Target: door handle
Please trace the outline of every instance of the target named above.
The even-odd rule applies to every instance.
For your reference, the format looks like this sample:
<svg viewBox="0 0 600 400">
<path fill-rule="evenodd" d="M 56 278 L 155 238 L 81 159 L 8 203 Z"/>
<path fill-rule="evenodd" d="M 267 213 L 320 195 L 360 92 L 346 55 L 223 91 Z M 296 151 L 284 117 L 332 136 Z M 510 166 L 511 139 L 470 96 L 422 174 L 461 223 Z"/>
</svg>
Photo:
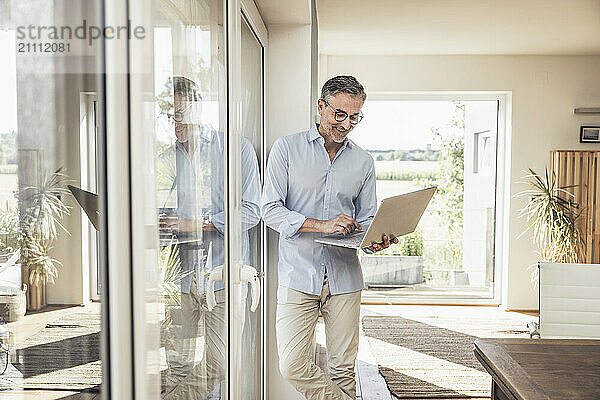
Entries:
<svg viewBox="0 0 600 400">
<path fill-rule="evenodd" d="M 255 312 L 258 306 L 260 298 L 260 282 L 257 271 L 253 266 L 242 265 L 241 274 L 241 281 L 245 281 L 250 283 L 251 291 L 251 295 L 252 301 L 250 309 L 253 312 Z"/>
<path fill-rule="evenodd" d="M 224 281 L 222 276 L 223 268 L 223 264 L 214 268 L 211 272 L 209 276 L 207 287 L 206 298 L 208 310 L 212 311 L 216 305 L 216 301 L 214 291 L 214 283 L 218 281 Z"/>
<path fill-rule="evenodd" d="M 252 301 L 250 309 L 254 313 L 258 306 L 260 298 L 260 284 L 259 275 L 257 271 L 254 267 L 246 265 L 242 265 L 241 269 L 240 280 L 245 281 L 250 283 Z M 218 281 L 224 281 L 222 274 L 223 274 L 223 265 L 217 267 L 210 273 L 207 288 L 206 298 L 209 311 L 212 311 L 216 305 L 216 300 L 214 290 L 214 283 Z"/>
</svg>

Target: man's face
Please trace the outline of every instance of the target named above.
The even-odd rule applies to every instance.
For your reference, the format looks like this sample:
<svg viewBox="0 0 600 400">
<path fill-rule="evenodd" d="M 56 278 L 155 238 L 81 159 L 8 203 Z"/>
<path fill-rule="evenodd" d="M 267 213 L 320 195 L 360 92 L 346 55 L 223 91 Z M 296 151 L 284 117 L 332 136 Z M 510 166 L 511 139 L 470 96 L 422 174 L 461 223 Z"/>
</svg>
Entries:
<svg viewBox="0 0 600 400">
<path fill-rule="evenodd" d="M 350 132 L 355 127 L 350 122 L 349 117 L 340 122 L 336 121 L 335 112 L 343 111 L 349 116 L 360 113 L 363 102 L 360 98 L 344 93 L 339 93 L 334 96 L 326 103 L 323 99 L 319 99 L 318 104 L 318 111 L 321 118 L 320 130 L 325 135 L 325 139 L 337 143 L 342 143 Z"/>
<path fill-rule="evenodd" d="M 176 137 L 178 142 L 184 143 L 188 141 L 190 137 L 192 131 L 191 126 L 180 122 L 177 118 L 174 118 L 175 132 Z M 174 111 L 175 115 L 180 114 L 184 110 L 186 102 L 185 101 L 185 97 L 179 94 L 174 94 Z"/>
</svg>

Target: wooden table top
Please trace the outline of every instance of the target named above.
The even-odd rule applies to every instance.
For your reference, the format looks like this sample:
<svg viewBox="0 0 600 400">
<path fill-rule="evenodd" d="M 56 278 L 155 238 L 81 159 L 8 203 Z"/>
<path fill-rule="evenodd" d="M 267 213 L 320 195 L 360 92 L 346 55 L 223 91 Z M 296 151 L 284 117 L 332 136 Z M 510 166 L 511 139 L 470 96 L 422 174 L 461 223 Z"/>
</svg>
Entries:
<svg viewBox="0 0 600 400">
<path fill-rule="evenodd" d="M 496 382 L 500 381 L 518 400 L 558 399 L 600 399 L 600 340 L 550 339 L 522 339 L 476 339 L 474 349 L 475 355 Z"/>
</svg>

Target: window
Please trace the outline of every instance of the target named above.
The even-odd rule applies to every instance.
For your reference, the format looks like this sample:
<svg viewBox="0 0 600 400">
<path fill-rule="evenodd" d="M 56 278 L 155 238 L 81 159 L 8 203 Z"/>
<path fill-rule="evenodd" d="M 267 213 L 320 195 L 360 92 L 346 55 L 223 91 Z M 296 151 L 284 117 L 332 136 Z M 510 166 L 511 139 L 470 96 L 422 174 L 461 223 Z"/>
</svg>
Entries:
<svg viewBox="0 0 600 400">
<path fill-rule="evenodd" d="M 498 113 L 498 100 L 449 100 L 368 100 L 363 107 L 365 118 L 355 129 L 351 138 L 374 157 L 377 177 L 377 200 L 430 186 L 437 186 L 438 190 L 414 233 L 401 238 L 399 245 L 395 245 L 380 255 L 362 255 L 363 270 L 368 290 L 365 295 L 376 298 L 417 296 L 421 298 L 432 297 L 487 299 L 493 297 L 494 270 L 496 183 L 496 144 Z"/>
</svg>

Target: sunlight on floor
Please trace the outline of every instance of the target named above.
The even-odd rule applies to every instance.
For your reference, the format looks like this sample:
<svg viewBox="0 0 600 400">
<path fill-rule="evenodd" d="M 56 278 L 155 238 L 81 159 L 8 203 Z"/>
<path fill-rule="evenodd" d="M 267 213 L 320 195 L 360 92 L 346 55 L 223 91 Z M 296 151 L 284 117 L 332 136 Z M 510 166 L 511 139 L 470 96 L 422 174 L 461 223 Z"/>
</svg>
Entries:
<svg viewBox="0 0 600 400">
<path fill-rule="evenodd" d="M 491 384 L 491 378 L 487 373 L 455 363 L 425 354 L 403 347 L 391 344 L 384 341 L 373 338 L 368 338 L 370 348 L 378 348 L 378 354 L 387 355 L 379 357 L 378 361 L 387 367 L 392 369 L 397 372 L 436 386 L 469 396 L 484 396 L 488 390 Z M 465 384 L 477 382 L 477 386 L 481 386 L 482 390 L 467 391 L 463 390 Z"/>
<path fill-rule="evenodd" d="M 470 357 L 472 342 L 478 337 L 528 337 L 526 323 L 536 319 L 536 316 L 504 311 L 497 307 L 457 306 L 370 305 L 363 305 L 361 309 L 361 333 L 357 363 L 357 386 L 359 399 L 395 399 L 379 370 L 383 367 L 388 377 L 395 374 L 417 386 L 421 385 L 429 389 L 436 388 L 442 392 L 453 393 L 448 398 L 462 395 L 482 397 L 489 396 L 489 392 L 491 379 L 479 364 L 470 360 L 463 360 L 452 352 L 452 348 L 444 356 L 436 357 L 432 352 L 436 346 L 427 346 L 427 342 L 452 341 L 456 335 L 463 343 L 460 353 L 465 353 L 465 342 L 468 347 L 466 351 Z M 370 316 L 391 317 L 404 322 L 409 332 L 413 325 L 426 333 L 422 339 L 396 337 L 396 343 L 365 335 L 362 319 Z M 321 321 L 317 326 L 316 342 L 322 353 L 319 365 L 326 367 L 326 349 L 324 327 Z M 389 326 L 388 333 L 393 339 L 395 326 Z M 416 350 L 425 343 L 426 351 Z"/>
</svg>

